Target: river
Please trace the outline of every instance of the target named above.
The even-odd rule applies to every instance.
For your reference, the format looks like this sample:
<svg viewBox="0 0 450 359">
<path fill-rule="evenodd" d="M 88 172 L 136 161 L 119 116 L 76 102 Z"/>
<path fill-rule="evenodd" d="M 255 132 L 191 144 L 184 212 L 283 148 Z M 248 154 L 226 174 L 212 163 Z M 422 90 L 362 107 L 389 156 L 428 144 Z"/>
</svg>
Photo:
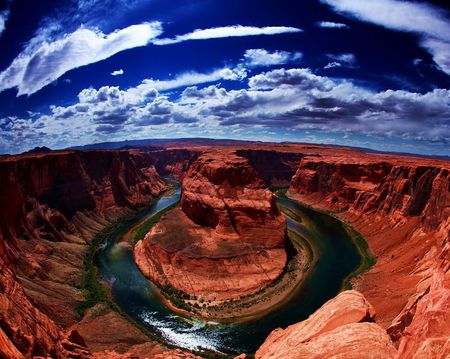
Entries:
<svg viewBox="0 0 450 359">
<path fill-rule="evenodd" d="M 172 194 L 162 198 L 148 210 L 121 224 L 108 238 L 95 257 L 95 261 L 103 281 L 111 288 L 112 298 L 120 308 L 137 321 L 168 342 L 180 347 L 199 351 L 206 350 L 232 354 L 249 353 L 255 352 L 272 330 L 278 327 L 285 327 L 305 319 L 325 302 L 333 297 L 338 293 L 345 278 L 360 264 L 361 256 L 340 221 L 328 215 L 306 208 L 287 198 L 278 198 L 278 203 L 294 211 L 301 219 L 300 224 L 287 216 L 288 228 L 299 233 L 312 243 L 318 256 L 316 265 L 300 290 L 284 305 L 276 311 L 256 320 L 241 323 L 225 324 L 206 322 L 190 317 L 184 317 L 168 309 L 160 300 L 152 286 L 139 270 L 134 261 L 132 248 L 119 240 L 127 229 L 146 218 L 179 201 L 181 192 L 179 188 Z"/>
</svg>

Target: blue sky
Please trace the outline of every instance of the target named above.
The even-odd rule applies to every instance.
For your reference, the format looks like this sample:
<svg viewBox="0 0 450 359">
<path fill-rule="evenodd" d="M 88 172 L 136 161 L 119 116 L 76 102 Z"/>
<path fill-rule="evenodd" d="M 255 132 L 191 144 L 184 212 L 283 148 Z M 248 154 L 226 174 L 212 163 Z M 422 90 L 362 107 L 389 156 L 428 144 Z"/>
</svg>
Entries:
<svg viewBox="0 0 450 359">
<path fill-rule="evenodd" d="M 293 141 L 338 144 L 432 155 L 450 155 L 450 10 L 445 1 L 355 0 L 315 0 L 306 1 L 232 0 L 226 1 L 98 0 L 42 1 L 32 8 L 26 0 L 2 0 L 0 4 L 0 153 L 17 153 L 36 146 L 59 148 L 105 141 L 150 138 L 206 137 L 270 141 Z"/>
</svg>

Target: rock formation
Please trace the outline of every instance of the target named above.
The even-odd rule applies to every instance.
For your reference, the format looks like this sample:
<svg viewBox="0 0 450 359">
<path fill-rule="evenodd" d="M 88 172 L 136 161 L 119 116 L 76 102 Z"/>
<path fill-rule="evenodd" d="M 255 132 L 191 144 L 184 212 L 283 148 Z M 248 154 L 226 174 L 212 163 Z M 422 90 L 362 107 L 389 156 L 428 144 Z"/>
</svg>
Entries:
<svg viewBox="0 0 450 359">
<path fill-rule="evenodd" d="M 377 310 L 377 322 L 387 329 L 399 350 L 400 357 L 439 357 L 437 353 L 449 353 L 450 321 L 450 277 L 449 273 L 450 227 L 450 167 L 446 161 L 388 155 L 371 155 L 336 151 L 332 156 L 306 156 L 301 162 L 290 188 L 291 196 L 318 208 L 340 210 L 338 217 L 351 223 L 366 239 L 377 260 L 376 265 L 352 284 L 363 293 Z M 430 356 L 418 353 L 430 353 L 434 350 L 436 356 Z"/>
<path fill-rule="evenodd" d="M 91 152 L 54 152 L 47 154 L 5 157 L 0 160 L 0 206 L 2 210 L 0 222 L 0 355 L 9 358 L 31 357 L 35 355 L 59 358 L 74 357 L 84 358 L 89 353 L 84 342 L 76 332 L 65 333 L 65 329 L 78 321 L 78 316 L 75 310 L 77 304 L 83 300 L 83 294 L 76 287 L 80 282 L 83 269 L 83 258 L 93 234 L 107 224 L 120 212 L 152 198 L 161 192 L 166 185 L 144 154 L 124 152 L 95 151 Z"/>
<path fill-rule="evenodd" d="M 246 159 L 229 152 L 209 152 L 203 155 L 192 165 L 183 181 L 181 203 L 180 207 L 168 213 L 135 248 L 135 260 L 145 276 L 162 286 L 169 286 L 199 298 L 221 300 L 235 298 L 255 292 L 271 283 L 281 274 L 286 263 L 285 239 L 286 233 L 286 221 L 277 208 L 273 194 L 269 191 Z"/>
<path fill-rule="evenodd" d="M 397 352 L 389 337 L 381 327 L 374 323 L 375 310 L 358 291 L 345 291 L 326 303 L 306 320 L 290 326 L 284 330 L 280 329 L 274 330 L 256 353 L 255 359 L 283 359 L 288 358 L 292 359 L 309 358 L 330 358 L 334 357 L 353 359 L 365 358 L 376 359 L 383 359 L 396 358 Z"/>
</svg>

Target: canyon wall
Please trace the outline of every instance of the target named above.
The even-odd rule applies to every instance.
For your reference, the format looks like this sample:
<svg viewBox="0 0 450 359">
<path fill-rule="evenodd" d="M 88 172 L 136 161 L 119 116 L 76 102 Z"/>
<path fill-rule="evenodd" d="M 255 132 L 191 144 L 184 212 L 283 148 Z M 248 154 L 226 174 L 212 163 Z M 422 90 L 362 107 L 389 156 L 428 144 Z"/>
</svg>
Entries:
<svg viewBox="0 0 450 359">
<path fill-rule="evenodd" d="M 386 155 L 352 154 L 337 154 L 322 156 L 305 156 L 292 180 L 289 192 L 292 197 L 316 208 L 338 211 L 337 216 L 345 221 L 349 221 L 364 237 L 377 260 L 376 266 L 352 283 L 354 287 L 362 292 L 374 306 L 377 312 L 377 320 L 388 332 L 398 348 L 401 357 L 413 357 L 416 352 L 449 350 L 450 324 L 450 292 L 449 257 L 450 211 L 450 170 L 448 162 L 428 159 Z"/>
<path fill-rule="evenodd" d="M 274 187 L 284 187 L 289 186 L 290 182 L 296 171 L 303 156 L 303 154 L 298 152 L 286 150 L 254 149 L 244 149 L 235 151 L 237 155 L 247 158 L 249 162 L 262 178 L 267 186 Z"/>
<path fill-rule="evenodd" d="M 169 286 L 200 298 L 212 300 L 222 300 L 235 298 L 255 292 L 271 283 L 282 273 L 287 259 L 285 250 L 286 222 L 276 205 L 275 198 L 246 159 L 238 156 L 232 151 L 225 151 L 217 152 L 211 151 L 202 155 L 190 168 L 182 183 L 182 196 L 180 206 L 167 214 L 162 219 L 135 248 L 135 259 L 144 275 L 163 286 Z"/>
<path fill-rule="evenodd" d="M 171 148 L 163 150 L 150 152 L 149 155 L 151 161 L 158 173 L 163 176 L 169 176 L 181 180 L 187 172 L 192 163 L 201 155 L 202 151 L 199 149 L 190 149 L 180 148 L 170 149 Z"/>
<path fill-rule="evenodd" d="M 37 355 L 61 358 L 89 355 L 83 340 L 76 332 L 64 331 L 79 320 L 75 307 L 85 299 L 83 293 L 77 289 L 83 270 L 83 260 L 88 244 L 94 233 L 100 230 L 124 210 L 145 202 L 159 194 L 167 186 L 162 178 L 158 175 L 147 154 L 122 151 L 107 151 L 75 152 L 71 151 L 36 155 L 7 157 L 0 160 L 0 205 L 2 212 L 0 219 L 0 340 L 3 356 L 14 358 L 29 357 Z"/>
</svg>

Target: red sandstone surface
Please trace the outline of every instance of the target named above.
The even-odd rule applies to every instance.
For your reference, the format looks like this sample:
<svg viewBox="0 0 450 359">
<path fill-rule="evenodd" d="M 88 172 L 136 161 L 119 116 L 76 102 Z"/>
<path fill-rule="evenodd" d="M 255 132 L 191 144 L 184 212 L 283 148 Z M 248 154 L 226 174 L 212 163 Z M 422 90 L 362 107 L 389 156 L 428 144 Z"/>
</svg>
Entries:
<svg viewBox="0 0 450 359">
<path fill-rule="evenodd" d="M 450 162 L 436 160 L 398 156 L 384 156 L 376 154 L 355 156 L 343 151 L 332 155 L 306 156 L 302 161 L 291 183 L 290 192 L 292 196 L 314 207 L 325 209 L 343 210 L 336 216 L 351 223 L 364 237 L 377 260 L 375 267 L 354 281 L 354 287 L 361 291 L 377 310 L 377 322 L 385 327 L 398 348 L 400 357 L 444 357 L 449 354 L 450 322 L 449 250 L 450 216 Z"/>
<path fill-rule="evenodd" d="M 66 330 L 79 320 L 75 307 L 83 300 L 83 293 L 75 287 L 80 283 L 83 267 L 83 258 L 93 234 L 104 227 L 120 213 L 152 198 L 166 188 L 166 184 L 158 174 L 147 155 L 138 153 L 103 151 L 81 152 L 67 151 L 42 155 L 33 155 L 6 157 L 0 160 L 0 270 L 0 355 L 15 358 L 39 356 L 50 356 L 55 358 L 86 357 L 89 352 L 83 339 L 75 332 L 67 337 Z"/>
<path fill-rule="evenodd" d="M 286 263 L 285 239 L 286 235 L 286 221 L 276 206 L 275 198 L 246 159 L 225 151 L 204 153 L 190 168 L 183 181 L 180 207 L 168 213 L 135 248 L 135 260 L 145 276 L 163 286 L 170 286 L 199 298 L 218 300 L 235 298 L 255 292 L 271 283 L 280 275 Z"/>
<path fill-rule="evenodd" d="M 256 353 L 255 359 L 283 359 L 288 358 L 292 359 L 309 358 L 339 358 L 358 359 L 362 358 L 377 359 L 385 359 L 396 358 L 397 352 L 387 333 L 379 326 L 373 323 L 375 312 L 374 308 L 369 304 L 361 293 L 354 291 L 345 291 L 326 303 L 306 320 L 290 326 L 284 330 L 280 329 L 274 330 Z"/>
<path fill-rule="evenodd" d="M 101 314 L 99 322 L 85 319 L 76 330 L 78 319 L 74 308 L 84 298 L 76 286 L 79 282 L 83 268 L 82 259 L 92 235 L 106 225 L 125 209 L 151 198 L 165 187 L 160 175 L 172 175 L 181 179 L 201 153 L 210 151 L 209 143 L 198 143 L 186 150 L 186 144 L 173 143 L 168 149 L 140 153 L 136 151 L 71 151 L 0 158 L 0 346 L 0 355 L 9 358 L 29 358 L 36 355 L 60 358 L 102 355 L 106 357 L 153 357 L 167 350 L 150 342 L 130 342 L 126 336 L 117 339 L 119 352 L 103 351 L 101 336 L 107 326 L 131 331 L 129 323 L 121 322 L 110 313 Z M 373 344 L 384 342 L 388 333 L 400 358 L 447 358 L 450 354 L 450 317 L 449 244 L 450 190 L 448 161 L 418 157 L 370 153 L 352 149 L 312 145 L 274 144 L 231 144 L 214 150 L 219 154 L 236 150 L 254 167 L 266 185 L 286 184 L 295 172 L 290 189 L 292 196 L 313 207 L 343 211 L 336 215 L 352 225 L 365 237 L 378 263 L 368 272 L 358 277 L 353 284 L 375 308 L 375 323 L 347 323 L 322 333 L 308 342 L 290 342 L 306 353 L 331 353 L 344 342 L 356 349 L 367 339 Z M 244 234 L 226 217 L 233 218 L 215 205 L 221 202 L 205 197 L 201 185 L 182 198 L 187 208 L 207 210 L 207 223 L 218 223 L 217 232 L 201 222 L 191 209 L 192 218 L 179 208 L 183 228 L 195 228 L 194 235 L 212 234 L 216 239 L 229 234 L 236 239 Z M 304 322 L 284 330 L 295 336 L 295 332 L 304 333 Z M 195 182 L 208 176 L 198 167 L 196 178 L 189 186 L 196 188 Z M 98 333 L 99 323 L 104 323 L 102 333 Z M 268 340 L 276 339 L 276 331 Z M 358 340 L 341 341 L 345 338 Z"/>
</svg>

